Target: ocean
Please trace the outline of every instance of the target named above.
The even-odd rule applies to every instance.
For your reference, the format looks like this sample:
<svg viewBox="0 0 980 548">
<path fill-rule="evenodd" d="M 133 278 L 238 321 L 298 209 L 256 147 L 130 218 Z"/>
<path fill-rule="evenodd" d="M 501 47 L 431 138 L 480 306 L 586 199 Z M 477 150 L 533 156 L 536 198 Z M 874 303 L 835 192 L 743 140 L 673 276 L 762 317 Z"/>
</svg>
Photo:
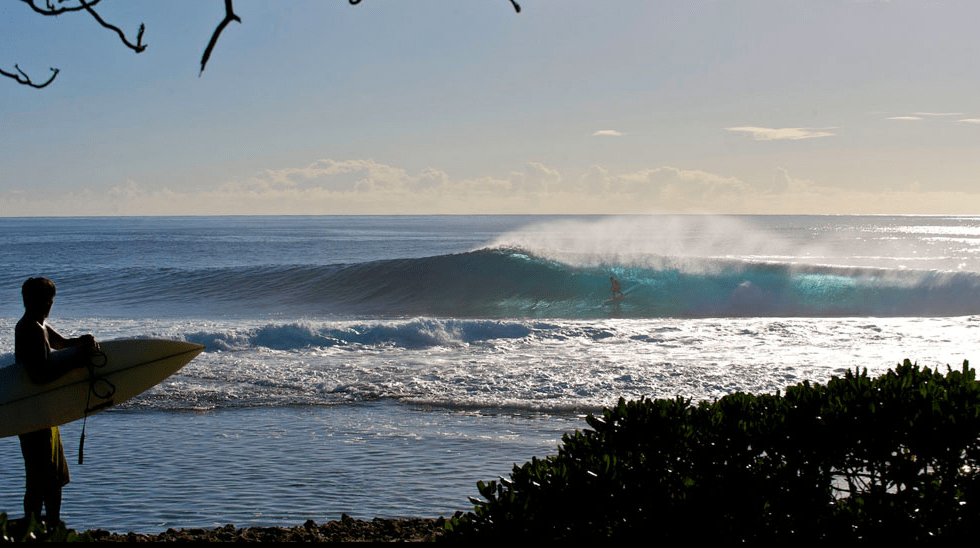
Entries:
<svg viewBox="0 0 980 548">
<path fill-rule="evenodd" d="M 402 216 L 31 218 L 0 218 L 0 364 L 13 363 L 13 327 L 23 312 L 19 287 L 28 276 L 47 276 L 59 286 L 49 324 L 67 337 L 91 332 L 99 340 L 144 337 L 176 339 L 204 344 L 207 350 L 174 376 L 135 399 L 87 419 L 83 465 L 76 464 L 81 423 L 61 427 L 73 481 L 64 490 L 63 518 L 71 528 L 147 532 L 184 527 L 298 525 L 308 519 L 438 516 L 471 509 L 477 481 L 507 476 L 514 464 L 556 453 L 562 434 L 585 426 L 584 416 L 625 397 L 714 399 L 736 391 L 771 393 L 802 381 L 823 382 L 856 366 L 878 374 L 906 358 L 930 367 L 958 366 L 977 355 L 980 306 L 980 216 L 760 216 L 650 215 L 646 216 Z M 0 439 L 0 511 L 22 516 L 23 464 L 16 437 Z M 610 276 L 620 281 L 626 296 L 610 303 Z"/>
</svg>

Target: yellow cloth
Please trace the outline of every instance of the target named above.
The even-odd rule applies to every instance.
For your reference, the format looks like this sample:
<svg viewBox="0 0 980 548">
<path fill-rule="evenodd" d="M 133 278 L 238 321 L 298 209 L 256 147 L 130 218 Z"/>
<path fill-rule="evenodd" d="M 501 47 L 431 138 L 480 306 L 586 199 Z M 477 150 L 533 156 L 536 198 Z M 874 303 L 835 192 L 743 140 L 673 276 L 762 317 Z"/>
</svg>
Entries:
<svg viewBox="0 0 980 548">
<path fill-rule="evenodd" d="M 20 435 L 21 448 L 25 462 L 27 490 L 38 489 L 44 491 L 53 488 L 59 488 L 70 482 L 69 468 L 66 461 L 58 427 L 52 427 Z"/>
</svg>

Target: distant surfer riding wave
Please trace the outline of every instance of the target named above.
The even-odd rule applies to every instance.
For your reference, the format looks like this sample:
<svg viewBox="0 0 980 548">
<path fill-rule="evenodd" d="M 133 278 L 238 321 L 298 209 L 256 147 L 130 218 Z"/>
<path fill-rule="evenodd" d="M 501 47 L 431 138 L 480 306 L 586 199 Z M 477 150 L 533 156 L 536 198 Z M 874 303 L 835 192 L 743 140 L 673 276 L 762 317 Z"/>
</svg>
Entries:
<svg viewBox="0 0 980 548">
<path fill-rule="evenodd" d="M 622 297 L 626 294 L 623 293 L 621 283 L 612 276 L 610 276 L 612 298 L 617 299 Z"/>
</svg>

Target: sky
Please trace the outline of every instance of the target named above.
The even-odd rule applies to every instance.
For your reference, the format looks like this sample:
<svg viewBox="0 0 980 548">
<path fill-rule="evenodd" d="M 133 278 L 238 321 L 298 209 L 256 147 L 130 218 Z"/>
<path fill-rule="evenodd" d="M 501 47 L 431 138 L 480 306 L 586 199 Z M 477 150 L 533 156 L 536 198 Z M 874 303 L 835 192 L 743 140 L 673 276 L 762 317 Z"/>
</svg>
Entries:
<svg viewBox="0 0 980 548">
<path fill-rule="evenodd" d="M 225 11 L 221 0 L 101 0 L 97 12 L 133 40 L 143 22 L 145 50 L 137 55 L 84 11 L 43 18 L 20 0 L 0 0 L 0 67 L 11 73 L 15 65 L 39 81 L 54 67 L 60 71 L 53 84 L 39 91 L 0 77 L 0 216 L 302 214 L 624 214 L 647 213 L 793 214 L 977 214 L 980 210 L 980 2 L 973 0 L 519 0 L 520 14 L 505 0 L 335 0 L 235 0 L 240 21 L 225 28 L 204 72 L 199 75 L 201 55 Z"/>
</svg>

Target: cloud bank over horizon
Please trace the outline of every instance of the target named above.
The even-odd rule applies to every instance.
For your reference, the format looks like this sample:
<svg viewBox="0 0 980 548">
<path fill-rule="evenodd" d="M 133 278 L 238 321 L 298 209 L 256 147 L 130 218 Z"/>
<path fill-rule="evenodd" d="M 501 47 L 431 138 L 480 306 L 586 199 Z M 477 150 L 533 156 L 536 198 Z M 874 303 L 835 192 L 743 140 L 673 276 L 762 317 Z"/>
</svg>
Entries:
<svg viewBox="0 0 980 548">
<path fill-rule="evenodd" d="M 250 177 L 192 191 L 156 188 L 131 180 L 104 188 L 84 188 L 51 201 L 20 188 L 0 193 L 0 216 L 88 216 L 273 215 L 404 214 L 600 214 L 691 213 L 748 214 L 763 212 L 778 214 L 941 213 L 968 213 L 980 207 L 980 193 L 923 190 L 921 184 L 913 183 L 906 188 L 869 192 L 819 184 L 793 176 L 788 170 L 779 167 L 764 180 L 746 180 L 706 170 L 661 166 L 618 173 L 596 164 L 579 173 L 568 174 L 539 162 L 529 162 L 522 170 L 474 178 L 456 178 L 442 169 L 428 168 L 416 172 L 368 159 L 348 160 L 319 159 L 305 166 L 263 170 Z M 961 210 L 950 212 L 949 203 L 961 204 Z"/>
</svg>

